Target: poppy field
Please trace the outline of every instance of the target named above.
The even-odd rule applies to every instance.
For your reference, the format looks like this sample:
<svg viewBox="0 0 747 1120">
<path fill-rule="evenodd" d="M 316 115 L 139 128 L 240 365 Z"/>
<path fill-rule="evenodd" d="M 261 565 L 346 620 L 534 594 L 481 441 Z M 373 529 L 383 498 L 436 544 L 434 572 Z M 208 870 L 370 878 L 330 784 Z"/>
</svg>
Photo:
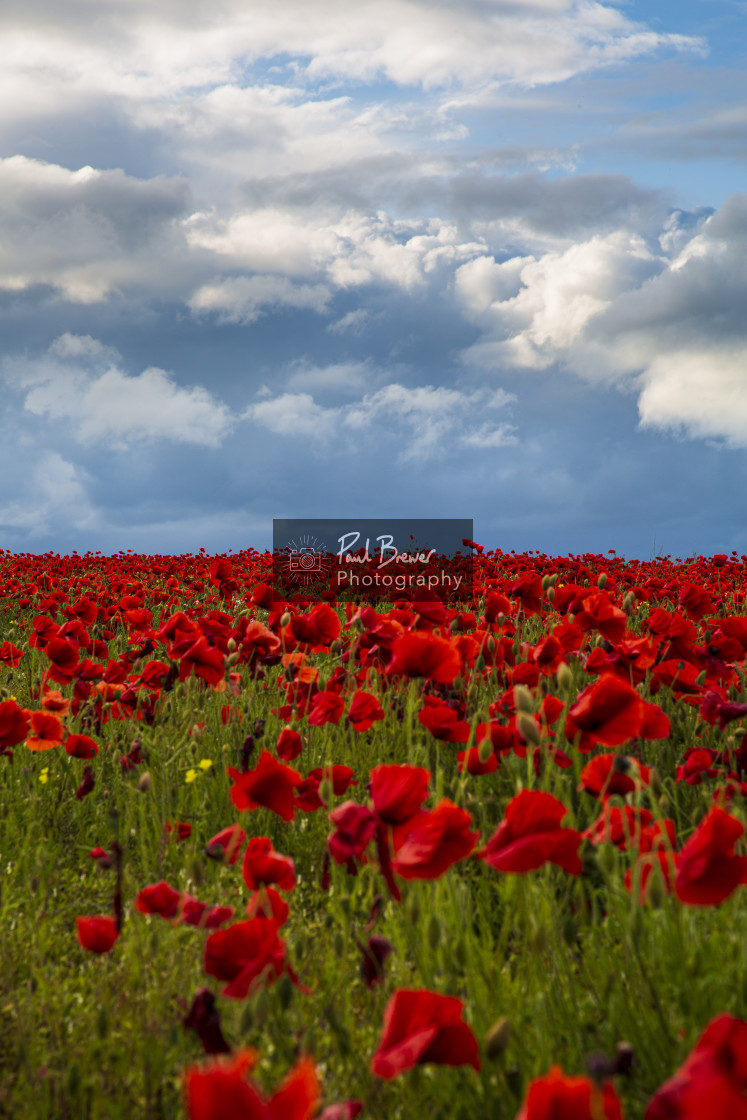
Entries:
<svg viewBox="0 0 747 1120">
<path fill-rule="evenodd" d="M 200 1120 L 619 1120 L 747 1120 L 747 612 L 747 556 L 629 561 L 615 555 L 507 554 L 464 541 L 473 564 L 472 601 L 454 605 L 420 592 L 376 606 L 272 591 L 272 555 L 253 550 L 222 556 L 0 554 L 0 1116 L 101 1120 L 137 1117 Z"/>
</svg>

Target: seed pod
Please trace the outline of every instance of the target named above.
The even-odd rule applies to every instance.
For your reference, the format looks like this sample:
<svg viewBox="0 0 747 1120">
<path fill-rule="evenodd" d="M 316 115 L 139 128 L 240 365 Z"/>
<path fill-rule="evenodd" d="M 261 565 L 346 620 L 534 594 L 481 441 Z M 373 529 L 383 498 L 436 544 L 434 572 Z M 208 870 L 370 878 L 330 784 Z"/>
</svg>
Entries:
<svg viewBox="0 0 747 1120">
<path fill-rule="evenodd" d="M 426 934 L 427 943 L 432 950 L 436 950 L 439 946 L 441 942 L 442 932 L 441 922 L 437 915 L 434 913 L 429 917 Z"/>
<path fill-rule="evenodd" d="M 560 689 L 565 693 L 569 692 L 573 683 L 573 673 L 569 665 L 565 662 L 561 662 L 556 673 L 556 678 Z"/>
<path fill-rule="evenodd" d="M 534 700 L 530 691 L 525 685 L 519 684 L 514 686 L 513 693 L 514 702 L 517 712 L 533 713 L 534 709 Z"/>
<path fill-rule="evenodd" d="M 525 741 L 534 745 L 539 745 L 541 738 L 541 734 L 533 716 L 524 711 L 520 711 L 517 716 L 516 725 L 520 735 Z"/>
<path fill-rule="evenodd" d="M 511 1030 L 510 1024 L 507 1018 L 501 1017 L 492 1025 L 485 1036 L 483 1046 L 486 1056 L 491 1059 L 496 1059 L 504 1053 L 510 1040 Z"/>
</svg>

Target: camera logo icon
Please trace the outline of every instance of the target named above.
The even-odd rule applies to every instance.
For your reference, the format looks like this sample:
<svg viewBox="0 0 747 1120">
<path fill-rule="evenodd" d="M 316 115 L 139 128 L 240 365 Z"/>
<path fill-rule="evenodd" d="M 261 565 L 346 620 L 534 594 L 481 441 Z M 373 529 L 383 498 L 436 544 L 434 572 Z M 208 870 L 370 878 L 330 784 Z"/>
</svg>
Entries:
<svg viewBox="0 0 747 1120">
<path fill-rule="evenodd" d="M 323 555 L 311 546 L 304 546 L 300 548 L 292 550 L 289 555 L 289 570 L 292 572 L 302 574 L 322 572 Z"/>
<path fill-rule="evenodd" d="M 298 583 L 315 583 L 325 571 L 327 555 L 326 545 L 315 538 L 307 536 L 298 541 L 292 540 L 288 542 L 287 563 L 287 570 L 291 579 Z"/>
</svg>

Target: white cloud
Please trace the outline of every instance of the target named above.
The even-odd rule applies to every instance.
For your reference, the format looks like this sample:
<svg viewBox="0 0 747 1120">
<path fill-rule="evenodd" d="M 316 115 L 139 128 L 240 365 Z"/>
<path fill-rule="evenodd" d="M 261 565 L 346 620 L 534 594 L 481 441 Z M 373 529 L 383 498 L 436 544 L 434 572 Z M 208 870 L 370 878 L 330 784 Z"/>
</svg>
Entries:
<svg viewBox="0 0 747 1120">
<path fill-rule="evenodd" d="M 642 427 L 674 430 L 691 437 L 722 440 L 732 447 L 747 447 L 747 323 L 744 316 L 747 294 L 743 249 L 747 238 L 747 195 L 732 195 L 716 213 L 672 214 L 658 238 L 647 241 L 635 231 L 623 230 L 591 238 L 561 251 L 554 249 L 500 263 L 482 256 L 458 268 L 454 288 L 466 315 L 483 329 L 483 338 L 464 353 L 464 361 L 481 367 L 543 369 L 558 364 L 593 382 L 612 381 L 637 392 Z"/>
<path fill-rule="evenodd" d="M 423 462 L 436 457 L 449 457 L 461 449 L 511 446 L 517 442 L 513 427 L 507 423 L 492 423 L 483 419 L 486 412 L 504 410 L 516 398 L 501 390 L 495 391 L 480 389 L 469 392 L 430 386 L 409 388 L 394 382 L 349 404 L 330 407 L 320 406 L 309 393 L 287 393 L 249 406 L 243 416 L 277 434 L 309 442 L 310 449 L 319 454 L 325 451 L 329 454 L 394 443 L 394 455 L 400 463 Z"/>
<path fill-rule="evenodd" d="M 295 284 L 285 276 L 271 275 L 252 275 L 218 280 L 200 287 L 188 301 L 188 305 L 194 314 L 217 313 L 218 323 L 236 323 L 246 325 L 255 321 L 272 310 L 291 308 L 299 310 L 308 309 L 321 314 L 326 310 L 331 296 L 329 289 L 321 284 Z"/>
<path fill-rule="evenodd" d="M 122 171 L 99 171 L 87 166 L 75 171 L 18 155 L 0 161 L 0 289 L 18 291 L 38 284 L 51 285 L 73 303 L 100 303 L 115 291 L 134 285 L 147 290 L 173 279 L 181 267 L 184 240 L 176 221 L 188 206 L 189 192 L 186 182 L 161 176 L 144 182 L 125 175 Z"/>
<path fill-rule="evenodd" d="M 0 506 L 0 528 L 6 531 L 19 531 L 33 541 L 55 531 L 65 531 L 71 527 L 87 531 L 95 522 L 98 515 L 87 497 L 87 480 L 83 471 L 54 451 L 48 451 L 41 454 L 34 463 L 28 462 L 28 471 L 18 471 L 18 477 L 23 479 L 23 497 Z"/>
<path fill-rule="evenodd" d="M 118 356 L 89 337 L 64 334 L 54 341 L 46 356 L 37 362 L 22 358 L 5 362 L 6 379 L 10 385 L 25 392 L 24 409 L 33 415 L 70 422 L 76 440 L 83 445 L 105 444 L 115 449 L 124 449 L 135 443 L 161 440 L 215 447 L 230 430 L 232 421 L 229 410 L 201 386 L 180 387 L 166 371 L 151 366 L 137 376 L 129 376 L 112 363 Z"/>
</svg>

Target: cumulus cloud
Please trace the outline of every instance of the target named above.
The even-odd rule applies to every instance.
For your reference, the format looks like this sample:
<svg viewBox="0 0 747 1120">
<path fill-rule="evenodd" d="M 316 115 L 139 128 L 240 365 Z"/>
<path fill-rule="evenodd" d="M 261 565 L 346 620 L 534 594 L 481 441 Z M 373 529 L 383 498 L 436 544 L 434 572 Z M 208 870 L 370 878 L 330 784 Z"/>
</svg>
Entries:
<svg viewBox="0 0 747 1120">
<path fill-rule="evenodd" d="M 291 308 L 299 310 L 308 309 L 321 314 L 326 310 L 331 296 L 329 289 L 322 284 L 295 284 L 285 276 L 271 275 L 251 275 L 218 280 L 200 287 L 188 301 L 188 305 L 195 314 L 215 313 L 219 323 L 250 324 L 273 309 Z"/>
<path fill-rule="evenodd" d="M 76 336 L 68 333 L 55 340 L 41 360 L 10 359 L 5 362 L 6 382 L 24 394 L 24 408 L 27 413 L 53 421 L 68 421 L 76 440 L 83 445 L 105 445 L 120 450 L 137 443 L 161 440 L 216 447 L 231 428 L 232 421 L 229 409 L 201 386 L 181 387 L 165 370 L 150 367 L 131 377 L 117 366 L 118 355 L 89 336 Z"/>
<path fill-rule="evenodd" d="M 747 326 L 744 315 L 747 292 L 743 251 L 747 236 L 747 195 L 733 195 L 715 213 L 701 210 L 691 215 L 672 213 L 658 239 L 646 240 L 638 233 L 623 230 L 579 242 L 566 249 L 500 261 L 484 256 L 462 265 L 455 274 L 455 290 L 466 315 L 483 329 L 482 339 L 463 354 L 466 361 L 484 368 L 545 369 L 558 364 L 592 381 L 614 381 L 637 392 L 641 425 L 674 430 L 691 437 L 720 439 L 732 447 L 747 447 Z"/>
<path fill-rule="evenodd" d="M 502 390 L 460 390 L 434 386 L 410 387 L 392 383 L 349 404 L 327 407 L 321 406 L 310 393 L 285 393 L 249 406 L 242 416 L 276 434 L 299 441 L 306 441 L 313 453 L 333 455 L 366 445 L 385 447 L 401 464 L 427 461 L 436 457 L 449 457 L 461 449 L 511 446 L 517 443 L 514 427 L 510 423 L 485 420 L 485 413 L 504 411 L 516 398 Z"/>
<path fill-rule="evenodd" d="M 16 291 L 35 285 L 50 285 L 74 303 L 101 302 L 116 289 L 131 285 L 148 289 L 156 280 L 176 271 L 183 238 L 176 223 L 188 208 L 190 191 L 186 182 L 161 176 L 148 181 L 139 181 L 118 170 L 104 172 L 87 166 L 73 172 L 61 166 L 19 156 L 0 159 L 0 289 Z"/>
<path fill-rule="evenodd" d="M 18 533 L 32 542 L 55 532 L 66 531 L 72 526 L 79 530 L 88 530 L 96 522 L 97 512 L 89 500 L 87 490 L 88 479 L 80 468 L 56 452 L 46 451 L 28 465 L 28 471 L 24 472 L 21 497 L 0 505 L 0 529 L 13 534 Z"/>
<path fill-rule="evenodd" d="M 3 5 L 4 77 L 3 103 L 8 105 L 8 94 L 26 96 L 29 114 L 49 99 L 53 88 L 67 87 L 67 99 L 103 92 L 136 99 L 172 98 L 179 92 L 225 81 L 240 63 L 291 56 L 309 81 L 333 77 L 365 82 L 382 77 L 402 85 L 447 86 L 513 82 L 529 85 L 566 79 L 574 74 L 661 50 L 703 50 L 702 43 L 687 36 L 656 33 L 612 6 L 591 0 L 524 0 L 520 6 L 510 0 L 467 0 L 458 6 L 431 0 L 359 0 L 353 7 L 345 0 L 285 0 L 268 6 L 260 0 L 220 0 L 208 6 L 197 0 L 177 4 L 162 0 L 155 6 L 143 0 L 132 0 L 124 10 L 115 0 L 95 4 L 96 19 L 91 19 L 91 5 L 81 0 L 61 8 L 52 3 Z"/>
</svg>

